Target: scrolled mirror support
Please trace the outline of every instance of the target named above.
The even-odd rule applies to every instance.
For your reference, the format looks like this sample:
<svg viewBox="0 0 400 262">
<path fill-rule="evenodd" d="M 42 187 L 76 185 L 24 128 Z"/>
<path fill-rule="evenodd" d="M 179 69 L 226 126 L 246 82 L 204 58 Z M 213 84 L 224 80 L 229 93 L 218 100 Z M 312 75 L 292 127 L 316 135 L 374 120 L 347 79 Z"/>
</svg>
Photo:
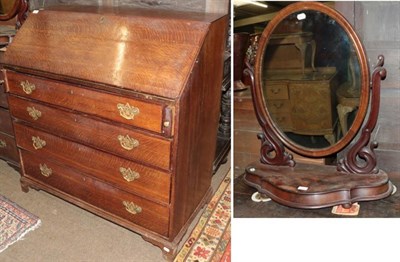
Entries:
<svg viewBox="0 0 400 262">
<path fill-rule="evenodd" d="M 257 119 L 263 129 L 263 133 L 258 133 L 257 138 L 261 140 L 260 157 L 261 163 L 273 165 L 280 165 L 293 167 L 296 164 L 294 160 L 292 155 L 287 153 L 283 144 L 278 138 L 274 136 L 269 124 L 263 120 L 260 116 L 262 114 L 262 110 L 259 108 L 259 104 L 256 100 L 258 96 L 254 94 L 258 91 L 257 90 L 255 84 L 254 71 L 251 65 L 246 61 L 246 67 L 243 72 L 243 75 L 249 77 L 251 81 L 251 89 L 254 109 L 256 113 Z"/>
<path fill-rule="evenodd" d="M 337 167 L 338 171 L 361 174 L 378 173 L 379 171 L 377 164 L 376 156 L 374 150 L 378 145 L 377 141 L 371 141 L 370 143 L 371 134 L 375 127 L 377 122 L 380 103 L 380 96 L 381 80 L 386 79 L 386 69 L 383 68 L 384 62 L 384 56 L 379 54 L 377 64 L 372 75 L 371 106 L 371 111 L 368 120 L 363 128 L 359 139 L 352 147 L 344 158 L 340 160 Z"/>
<path fill-rule="evenodd" d="M 20 5 L 17 16 L 17 21 L 16 28 L 19 29 L 22 25 L 26 19 L 28 15 L 29 9 L 29 5 L 27 1 L 28 0 L 20 0 Z"/>
<path fill-rule="evenodd" d="M 260 153 L 261 157 L 260 159 L 261 163 L 265 164 L 274 165 L 280 165 L 294 167 L 296 163 L 295 162 L 292 155 L 286 152 L 282 143 L 278 141 L 273 139 L 268 133 L 264 132 L 265 133 L 260 133 L 256 136 L 261 140 L 261 146 Z"/>
</svg>

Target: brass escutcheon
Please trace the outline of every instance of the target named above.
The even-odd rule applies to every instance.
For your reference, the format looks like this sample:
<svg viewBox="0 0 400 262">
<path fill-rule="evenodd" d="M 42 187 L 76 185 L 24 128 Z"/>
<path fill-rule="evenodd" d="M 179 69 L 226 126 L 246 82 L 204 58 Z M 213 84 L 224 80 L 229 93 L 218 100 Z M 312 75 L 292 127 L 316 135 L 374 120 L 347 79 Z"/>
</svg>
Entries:
<svg viewBox="0 0 400 262">
<path fill-rule="evenodd" d="M 5 141 L 0 139 L 0 148 L 6 148 L 7 145 Z"/>
<path fill-rule="evenodd" d="M 131 182 L 135 180 L 140 178 L 140 174 L 139 173 L 134 171 L 129 168 L 120 167 L 120 169 L 119 170 L 123 177 L 126 181 Z"/>
<path fill-rule="evenodd" d="M 127 150 L 131 150 L 136 147 L 139 146 L 139 141 L 130 137 L 129 136 L 129 135 L 124 136 L 119 134 L 118 139 L 120 142 L 121 147 Z"/>
<path fill-rule="evenodd" d="M 35 84 L 31 83 L 30 82 L 26 80 L 27 81 L 22 81 L 21 80 L 20 85 L 25 93 L 29 95 L 30 94 L 36 89 Z"/>
<path fill-rule="evenodd" d="M 280 109 L 283 105 L 283 104 L 281 101 L 280 103 L 276 102 L 278 103 L 273 103 L 273 104 L 276 109 Z"/>
<path fill-rule="evenodd" d="M 39 149 L 44 148 L 42 147 L 46 146 L 46 141 L 43 140 L 38 137 L 32 136 L 33 145 L 34 149 L 38 150 Z"/>
<path fill-rule="evenodd" d="M 117 107 L 121 116 L 126 119 L 131 120 L 133 120 L 135 116 L 139 114 L 139 112 L 140 112 L 138 107 L 130 106 L 129 103 L 124 104 L 120 103 L 116 105 L 118 106 Z"/>
<path fill-rule="evenodd" d="M 41 111 L 38 110 L 33 107 L 27 107 L 27 110 L 29 114 L 34 120 L 38 120 L 41 116 L 42 115 Z"/>
<path fill-rule="evenodd" d="M 142 212 L 142 208 L 141 207 L 137 205 L 132 202 L 126 201 L 124 201 L 122 202 L 125 207 L 126 211 L 128 211 L 130 213 L 135 215 L 140 213 Z"/>
<path fill-rule="evenodd" d="M 273 88 L 271 89 L 273 94 L 278 94 L 280 92 L 281 88 L 279 87 L 277 88 Z"/>
<path fill-rule="evenodd" d="M 42 175 L 46 177 L 49 177 L 52 173 L 52 169 L 47 167 L 47 165 L 45 164 L 41 165 L 43 164 L 40 164 L 40 170 Z"/>
</svg>

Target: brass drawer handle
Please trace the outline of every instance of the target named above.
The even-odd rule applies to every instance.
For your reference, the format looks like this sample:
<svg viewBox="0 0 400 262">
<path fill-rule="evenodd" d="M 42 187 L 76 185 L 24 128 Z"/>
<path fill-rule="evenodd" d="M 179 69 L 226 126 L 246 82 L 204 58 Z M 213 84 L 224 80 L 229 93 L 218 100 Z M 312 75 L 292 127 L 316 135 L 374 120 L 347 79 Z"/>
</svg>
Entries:
<svg viewBox="0 0 400 262">
<path fill-rule="evenodd" d="M 22 81 L 21 80 L 20 85 L 25 93 L 29 95 L 30 94 L 36 89 L 36 88 L 35 84 L 31 83 L 30 82 L 26 80 L 27 81 Z"/>
<path fill-rule="evenodd" d="M 41 111 L 38 110 L 33 107 L 27 107 L 27 110 L 29 114 L 33 119 L 34 120 L 38 120 L 42 115 Z"/>
<path fill-rule="evenodd" d="M 126 119 L 129 120 L 133 120 L 135 116 L 139 114 L 139 112 L 140 112 L 138 107 L 130 106 L 129 103 L 124 104 L 120 103 L 116 105 L 118 106 L 117 107 L 121 116 Z"/>
<path fill-rule="evenodd" d="M 135 180 L 140 178 L 140 174 L 139 173 L 134 171 L 129 168 L 127 169 L 121 166 L 119 170 L 123 177 L 126 181 L 131 182 Z"/>
<path fill-rule="evenodd" d="M 286 118 L 282 116 L 280 117 L 278 117 L 276 118 L 277 122 L 281 122 L 285 121 Z"/>
<path fill-rule="evenodd" d="M 139 146 L 139 141 L 130 137 L 129 136 L 129 135 L 124 136 L 119 134 L 118 139 L 120 142 L 121 147 L 127 150 L 132 150 L 134 148 Z"/>
<path fill-rule="evenodd" d="M 6 148 L 7 144 L 6 145 L 6 141 L 0 139 L 0 148 Z"/>
<path fill-rule="evenodd" d="M 279 87 L 275 88 L 272 88 L 271 90 L 273 94 L 278 94 L 280 92 L 281 88 Z"/>
<path fill-rule="evenodd" d="M 48 176 L 52 175 L 52 169 L 47 167 L 47 165 L 45 164 L 41 165 L 43 164 L 40 164 L 40 170 L 42 175 L 46 177 L 50 177 Z"/>
<path fill-rule="evenodd" d="M 46 146 L 46 141 L 43 140 L 38 137 L 32 136 L 33 145 L 34 149 L 38 150 L 39 149 L 44 148 L 42 147 Z"/>
<path fill-rule="evenodd" d="M 273 105 L 276 109 L 280 109 L 283 105 L 283 103 L 281 102 L 279 103 L 273 103 Z"/>
<path fill-rule="evenodd" d="M 128 211 L 130 213 L 135 215 L 140 213 L 142 212 L 142 208 L 141 207 L 137 205 L 132 202 L 126 201 L 124 201 L 122 202 L 125 207 L 126 211 Z"/>
</svg>

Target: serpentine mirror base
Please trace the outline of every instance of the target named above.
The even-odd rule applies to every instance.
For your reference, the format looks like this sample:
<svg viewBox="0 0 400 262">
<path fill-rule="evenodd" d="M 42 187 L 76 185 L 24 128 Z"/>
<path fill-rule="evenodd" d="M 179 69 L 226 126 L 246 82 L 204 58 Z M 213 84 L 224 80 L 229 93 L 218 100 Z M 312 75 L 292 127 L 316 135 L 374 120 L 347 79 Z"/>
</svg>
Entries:
<svg viewBox="0 0 400 262">
<path fill-rule="evenodd" d="M 393 190 L 393 186 L 385 172 L 381 170 L 375 174 L 353 174 L 336 171 L 336 166 L 331 166 L 299 164 L 295 167 L 287 167 L 266 165 L 258 162 L 254 162 L 247 167 L 244 179 L 246 184 L 255 188 L 261 193 L 265 194 L 275 201 L 283 205 L 297 208 L 314 209 L 338 205 L 342 205 L 345 207 L 351 207 L 352 203 L 364 201 L 376 200 L 384 198 L 390 195 Z"/>
<path fill-rule="evenodd" d="M 247 168 L 244 180 L 249 185 L 280 203 L 289 206 L 300 208 L 319 208 L 337 205 L 349 206 L 355 202 L 381 199 L 390 195 L 394 189 L 386 173 L 378 168 L 376 155 L 374 151 L 378 143 L 372 139 L 372 133 L 377 123 L 379 111 L 381 81 L 385 79 L 384 57 L 380 55 L 371 77 L 367 58 L 361 41 L 348 21 L 337 11 L 321 3 L 313 2 L 297 2 L 284 8 L 268 23 L 259 40 L 254 69 L 248 65 L 243 74 L 251 79 L 251 87 L 254 109 L 263 133 L 257 135 L 261 142 L 259 162 L 250 164 Z M 344 157 L 337 160 L 337 166 L 326 166 L 310 164 L 296 164 L 296 160 L 286 149 L 304 157 L 314 158 L 335 156 L 343 150 Z"/>
</svg>

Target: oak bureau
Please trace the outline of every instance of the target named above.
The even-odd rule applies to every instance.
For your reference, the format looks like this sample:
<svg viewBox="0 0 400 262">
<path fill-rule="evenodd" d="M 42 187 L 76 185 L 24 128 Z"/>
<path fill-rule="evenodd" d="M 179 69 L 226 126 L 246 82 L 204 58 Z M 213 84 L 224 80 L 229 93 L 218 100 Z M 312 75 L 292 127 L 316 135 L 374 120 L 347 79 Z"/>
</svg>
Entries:
<svg viewBox="0 0 400 262">
<path fill-rule="evenodd" d="M 61 7 L 31 14 L 16 36 L 5 55 L 3 74 L 14 126 L 16 141 L 21 159 L 22 173 L 21 181 L 22 189 L 27 192 L 29 187 L 49 192 L 142 235 L 144 239 L 160 247 L 168 258 L 174 257 L 178 244 L 194 216 L 209 198 L 211 191 L 211 179 L 219 115 L 220 92 L 227 24 L 227 17 L 223 15 L 140 9 L 85 7 Z"/>
</svg>

